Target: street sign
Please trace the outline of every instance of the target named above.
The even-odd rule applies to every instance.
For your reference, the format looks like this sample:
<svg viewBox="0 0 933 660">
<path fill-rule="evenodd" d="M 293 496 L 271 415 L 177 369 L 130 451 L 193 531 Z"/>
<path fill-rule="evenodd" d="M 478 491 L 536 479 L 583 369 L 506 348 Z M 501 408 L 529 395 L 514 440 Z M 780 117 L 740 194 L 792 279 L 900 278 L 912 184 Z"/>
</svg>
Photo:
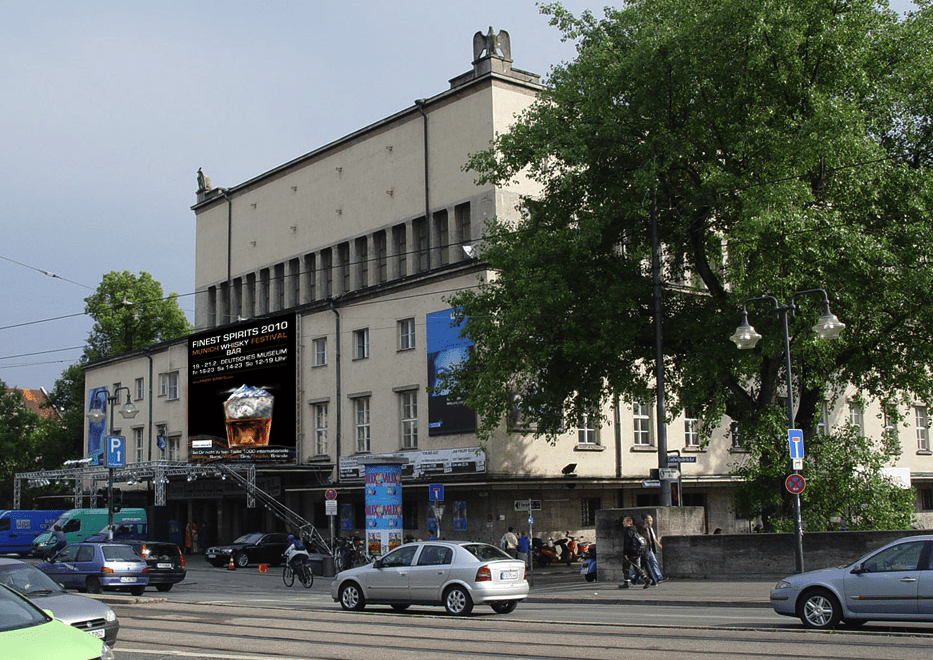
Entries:
<svg viewBox="0 0 933 660">
<path fill-rule="evenodd" d="M 106 440 L 107 444 L 106 446 L 107 450 L 105 456 L 107 468 L 121 468 L 125 467 L 126 455 L 126 441 L 125 437 L 119 436 L 107 436 Z"/>
<path fill-rule="evenodd" d="M 332 516 L 337 516 L 337 500 L 333 499 L 326 499 L 325 502 L 325 515 Z"/>
<path fill-rule="evenodd" d="M 677 463 L 697 463 L 697 456 L 690 456 L 668 455 L 667 460 L 668 464 Z"/>
<path fill-rule="evenodd" d="M 440 502 L 444 501 L 444 484 L 429 484 L 429 501 L 434 502 Z"/>
<path fill-rule="evenodd" d="M 658 472 L 659 472 L 659 478 L 663 480 L 674 480 L 679 479 L 680 473 L 678 468 L 660 468 Z"/>
<path fill-rule="evenodd" d="M 799 494 L 803 492 L 806 486 L 806 479 L 801 475 L 797 474 L 793 474 L 788 476 L 785 482 L 785 486 L 788 491 L 793 494 Z"/>
<path fill-rule="evenodd" d="M 803 459 L 801 458 L 796 458 L 792 459 L 792 469 L 795 470 L 802 470 L 803 468 Z"/>
<path fill-rule="evenodd" d="M 803 434 L 801 430 L 797 429 L 788 429 L 789 454 L 791 459 L 804 459 L 804 453 Z"/>
<path fill-rule="evenodd" d="M 325 492 L 325 499 L 329 501 L 336 500 L 337 496 L 337 492 L 336 490 L 331 488 L 332 489 L 327 489 Z"/>
<path fill-rule="evenodd" d="M 656 480 L 646 480 L 641 482 L 641 486 L 643 489 L 654 488 L 660 488 L 660 481 Z"/>
</svg>

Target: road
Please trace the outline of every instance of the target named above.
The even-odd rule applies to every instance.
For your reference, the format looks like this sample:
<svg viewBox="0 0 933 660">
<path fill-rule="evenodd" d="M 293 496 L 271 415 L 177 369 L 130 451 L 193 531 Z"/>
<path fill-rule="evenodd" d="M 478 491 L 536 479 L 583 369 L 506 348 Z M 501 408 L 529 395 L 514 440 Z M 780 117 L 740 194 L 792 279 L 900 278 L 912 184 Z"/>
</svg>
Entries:
<svg viewBox="0 0 933 660">
<path fill-rule="evenodd" d="M 208 660 L 288 660 L 369 658 L 409 660 L 455 658 L 627 658 L 650 660 L 691 655 L 697 658 L 866 658 L 933 659 L 933 626 L 898 627 L 869 625 L 858 631 L 815 632 L 803 630 L 796 620 L 778 616 L 766 605 L 767 590 L 760 601 L 743 601 L 739 606 L 678 597 L 697 585 L 680 584 L 675 580 L 651 590 L 617 590 L 614 585 L 581 585 L 582 581 L 573 570 L 537 576 L 531 597 L 510 615 L 498 615 L 481 606 L 468 618 L 449 617 L 441 608 L 413 608 L 401 614 L 384 607 L 370 607 L 361 613 L 344 612 L 329 598 L 329 579 L 318 578 L 310 590 L 283 587 L 280 568 L 261 574 L 255 567 L 231 572 L 206 566 L 195 560 L 189 564 L 189 578 L 166 595 L 147 590 L 147 598 L 119 597 L 110 601 L 122 622 L 116 652 L 117 660 L 164 660 L 199 657 Z"/>
</svg>

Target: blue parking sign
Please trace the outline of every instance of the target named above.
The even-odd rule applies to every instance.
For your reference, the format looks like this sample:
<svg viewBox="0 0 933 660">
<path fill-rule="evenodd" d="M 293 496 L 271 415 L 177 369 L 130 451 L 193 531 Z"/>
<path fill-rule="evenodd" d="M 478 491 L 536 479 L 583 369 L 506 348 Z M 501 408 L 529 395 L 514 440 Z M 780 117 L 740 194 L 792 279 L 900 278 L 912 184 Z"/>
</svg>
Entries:
<svg viewBox="0 0 933 660">
<path fill-rule="evenodd" d="M 106 450 L 105 454 L 106 462 L 106 466 L 110 468 L 125 467 L 126 457 L 126 439 L 122 436 L 106 436 Z"/>
</svg>

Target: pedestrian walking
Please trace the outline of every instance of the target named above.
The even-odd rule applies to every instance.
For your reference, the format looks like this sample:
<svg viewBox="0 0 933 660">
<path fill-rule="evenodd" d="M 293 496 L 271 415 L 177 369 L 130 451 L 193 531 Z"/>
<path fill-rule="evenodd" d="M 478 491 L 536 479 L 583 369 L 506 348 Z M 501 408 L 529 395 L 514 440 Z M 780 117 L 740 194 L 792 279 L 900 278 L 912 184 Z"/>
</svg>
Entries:
<svg viewBox="0 0 933 660">
<path fill-rule="evenodd" d="M 635 578 L 645 583 L 643 588 L 647 588 L 653 584 L 653 580 L 648 576 L 642 565 L 642 557 L 647 549 L 647 541 L 634 526 L 634 522 L 631 516 L 625 516 L 623 520 L 623 565 L 624 581 L 618 588 L 629 588 Z"/>
<path fill-rule="evenodd" d="M 507 531 L 500 540 L 500 548 L 507 552 L 512 558 L 517 558 L 517 549 L 518 539 L 513 530 L 513 527 L 510 526 Z"/>
<path fill-rule="evenodd" d="M 517 552 L 518 558 L 522 560 L 525 564 L 526 568 L 530 568 L 530 541 L 526 533 L 523 530 L 517 542 Z"/>
<path fill-rule="evenodd" d="M 650 514 L 643 517 L 643 522 L 646 533 L 645 534 L 649 549 L 647 557 L 647 570 L 656 583 L 660 583 L 666 580 L 661 571 L 657 557 L 657 553 L 664 548 L 653 526 L 653 518 Z"/>
</svg>

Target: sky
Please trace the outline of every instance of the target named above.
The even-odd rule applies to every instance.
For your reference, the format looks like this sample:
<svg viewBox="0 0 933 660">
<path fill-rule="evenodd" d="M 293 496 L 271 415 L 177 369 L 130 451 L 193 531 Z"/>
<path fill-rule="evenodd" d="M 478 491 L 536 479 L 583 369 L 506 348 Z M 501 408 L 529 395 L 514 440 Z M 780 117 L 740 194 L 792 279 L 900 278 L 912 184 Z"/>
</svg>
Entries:
<svg viewBox="0 0 933 660">
<path fill-rule="evenodd" d="M 51 389 L 64 369 L 78 360 L 92 326 L 83 303 L 109 271 L 149 272 L 169 292 L 179 293 L 179 307 L 193 320 L 196 171 L 201 167 L 215 186 L 232 187 L 449 88 L 448 80 L 471 69 L 473 33 L 489 29 L 509 31 L 514 67 L 546 76 L 554 64 L 574 59 L 575 50 L 530 0 L 342 0 L 222 0 L 134 2 L 49 0 L 4 3 L 0 28 L 0 194 L 0 310 L 0 380 L 12 387 Z M 576 15 L 587 9 L 599 15 L 607 0 L 565 0 L 562 4 Z M 892 9 L 907 10 L 910 0 L 893 0 Z"/>
</svg>

